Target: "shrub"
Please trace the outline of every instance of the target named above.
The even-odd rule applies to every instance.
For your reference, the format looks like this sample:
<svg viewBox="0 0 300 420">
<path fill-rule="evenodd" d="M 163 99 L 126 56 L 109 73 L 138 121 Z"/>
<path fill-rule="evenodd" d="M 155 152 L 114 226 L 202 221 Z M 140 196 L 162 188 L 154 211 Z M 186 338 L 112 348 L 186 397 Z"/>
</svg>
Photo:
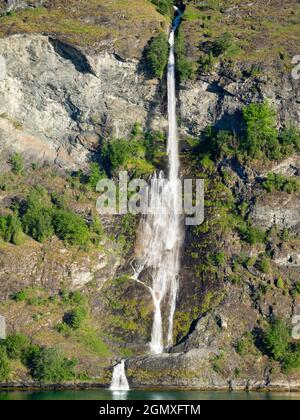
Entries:
<svg viewBox="0 0 300 420">
<path fill-rule="evenodd" d="M 53 224 L 56 235 L 61 239 L 73 245 L 78 245 L 82 246 L 87 244 L 89 240 L 90 235 L 88 227 L 84 220 L 79 216 L 70 211 L 64 210 L 57 210 L 54 215 L 53 220 Z"/>
<path fill-rule="evenodd" d="M 79 329 L 86 318 L 87 316 L 87 312 L 85 308 L 83 307 L 78 307 L 65 314 L 64 318 L 64 322 L 70 327 L 73 329 Z"/>
<path fill-rule="evenodd" d="M 298 129 L 291 123 L 281 131 L 280 136 L 280 142 L 282 145 L 283 153 L 286 155 L 293 153 L 294 150 L 299 151 L 300 149 L 300 133 Z"/>
<path fill-rule="evenodd" d="M 12 298 L 17 302 L 21 302 L 25 301 L 29 298 L 28 293 L 27 291 L 23 290 L 21 290 L 14 294 Z"/>
<path fill-rule="evenodd" d="M 222 266 L 223 266 L 226 260 L 226 256 L 224 252 L 218 252 L 215 256 L 215 258 L 214 258 L 217 265 Z"/>
<path fill-rule="evenodd" d="M 275 360 L 281 362 L 283 370 L 287 372 L 296 369 L 300 369 L 300 347 L 299 343 L 292 342 L 291 335 L 291 330 L 284 321 L 280 319 L 275 319 L 269 326 L 266 331 L 264 335 L 264 341 L 266 350 L 269 356 L 270 356 Z"/>
<path fill-rule="evenodd" d="M 243 240 L 244 240 L 249 243 L 249 244 L 254 245 L 258 243 L 264 243 L 266 239 L 266 232 L 258 228 L 251 226 L 241 227 L 240 232 Z"/>
<path fill-rule="evenodd" d="M 52 225 L 53 209 L 47 205 L 47 200 L 49 200 L 48 194 L 46 190 L 42 188 L 34 188 L 29 194 L 27 198 L 27 208 L 25 213 L 22 218 L 22 221 L 25 232 L 27 233 L 36 240 L 40 242 L 44 242 L 48 239 L 54 234 L 54 230 Z"/>
<path fill-rule="evenodd" d="M 165 69 L 168 61 L 168 53 L 169 49 L 167 36 L 162 31 L 160 34 L 151 40 L 146 52 L 146 59 L 149 70 L 153 77 L 162 78 Z"/>
<path fill-rule="evenodd" d="M 83 304 L 86 300 L 85 296 L 79 291 L 73 291 L 75 292 L 70 292 L 69 299 L 70 302 L 77 305 Z"/>
<path fill-rule="evenodd" d="M 189 80 L 194 79 L 195 75 L 195 72 L 194 63 L 190 60 L 185 57 L 181 57 L 177 59 L 176 67 L 180 81 L 183 82 L 187 80 Z"/>
<path fill-rule="evenodd" d="M 284 289 L 285 288 L 285 284 L 283 279 L 281 278 L 283 277 L 279 277 L 276 281 L 276 287 L 280 289 Z"/>
<path fill-rule="evenodd" d="M 125 169 L 130 160 L 135 158 L 140 159 L 145 159 L 146 150 L 142 142 L 135 140 L 118 139 L 114 139 L 110 141 L 106 141 L 103 145 L 102 152 L 102 159 L 109 173 L 113 174 L 113 173 L 122 168 Z"/>
<path fill-rule="evenodd" d="M 88 184 L 92 189 L 96 189 L 96 187 L 99 181 L 105 177 L 106 177 L 105 173 L 101 170 L 98 163 L 94 162 L 90 164 L 90 171 L 89 175 Z"/>
<path fill-rule="evenodd" d="M 243 116 L 246 126 L 246 137 L 244 143 L 245 150 L 251 158 L 259 158 L 264 155 L 271 159 L 275 159 L 280 157 L 280 147 L 276 125 L 276 111 L 270 107 L 267 102 L 260 104 L 253 103 L 243 108 Z"/>
<path fill-rule="evenodd" d="M 270 273 L 271 269 L 271 266 L 269 260 L 266 258 L 264 258 L 259 261 L 258 260 L 257 266 L 259 270 L 265 274 L 266 274 Z"/>
<path fill-rule="evenodd" d="M 293 345 L 291 351 L 287 352 L 283 359 L 282 363 L 283 369 L 285 372 L 289 372 L 295 369 L 299 369 L 300 367 L 300 347 L 298 342 L 297 344 Z"/>
<path fill-rule="evenodd" d="M 76 375 L 75 369 L 78 362 L 74 359 L 67 359 L 64 355 L 59 349 L 55 348 L 47 348 L 36 352 L 32 358 L 32 374 L 34 378 L 40 381 L 45 382 L 51 382 L 55 383 L 74 379 Z"/>
<path fill-rule="evenodd" d="M 238 354 L 243 357 L 253 352 L 255 348 L 254 343 L 253 336 L 251 332 L 247 332 L 249 333 L 244 334 L 244 336 L 237 342 L 235 347 Z"/>
<path fill-rule="evenodd" d="M 151 0 L 151 1 L 156 7 L 158 12 L 164 15 L 171 17 L 173 16 L 173 0 Z"/>
<path fill-rule="evenodd" d="M 217 57 L 221 56 L 221 55 L 226 53 L 228 50 L 232 48 L 233 44 L 233 38 L 231 34 L 227 32 L 215 40 L 213 41 L 211 50 L 214 56 Z"/>
<path fill-rule="evenodd" d="M 185 81 L 189 79 L 193 79 L 195 75 L 195 71 L 194 64 L 193 62 L 187 59 L 185 51 L 186 50 L 185 45 L 185 41 L 183 33 L 179 28 L 176 35 L 175 43 L 176 65 L 176 67 L 177 73 L 181 82 Z"/>
<path fill-rule="evenodd" d="M 214 69 L 218 61 L 218 60 L 213 54 L 211 50 L 209 53 L 200 58 L 199 64 L 200 66 L 200 70 L 201 70 L 205 73 L 211 73 Z"/>
<path fill-rule="evenodd" d="M 24 164 L 22 155 L 18 154 L 19 153 L 15 153 L 11 156 L 10 160 L 11 168 L 13 173 L 18 175 L 22 175 L 24 172 Z"/>
<path fill-rule="evenodd" d="M 283 360 L 287 353 L 288 353 L 289 345 L 291 338 L 291 334 L 289 329 L 284 321 L 278 319 L 273 321 L 266 331 L 265 334 L 265 342 L 266 348 L 271 357 L 278 361 Z"/>
<path fill-rule="evenodd" d="M 23 235 L 22 224 L 17 214 L 18 213 L 14 213 L 5 217 L 5 221 L 3 220 L 1 224 L 2 226 L 1 230 L 3 231 L 2 234 L 3 239 L 7 242 L 10 242 L 16 245 L 20 245 L 23 241 Z"/>
<path fill-rule="evenodd" d="M 22 355 L 28 348 L 30 344 L 30 342 L 27 336 L 23 334 L 19 333 L 15 333 L 10 335 L 4 340 L 4 345 L 6 349 L 8 357 L 11 359 L 20 359 Z"/>
<path fill-rule="evenodd" d="M 7 217 L 3 216 L 0 216 L 0 235 L 4 240 L 6 236 L 7 226 Z"/>
<path fill-rule="evenodd" d="M 10 373 L 11 371 L 10 364 L 5 347 L 1 346 L 0 347 L 0 382 L 1 382 L 9 380 Z"/>
<path fill-rule="evenodd" d="M 286 192 L 290 194 L 295 193 L 300 191 L 300 181 L 295 178 L 292 177 L 288 178 L 280 174 L 273 173 L 269 173 L 267 176 L 266 180 L 262 183 L 263 188 L 270 192 L 278 191 L 282 191 Z"/>
</svg>

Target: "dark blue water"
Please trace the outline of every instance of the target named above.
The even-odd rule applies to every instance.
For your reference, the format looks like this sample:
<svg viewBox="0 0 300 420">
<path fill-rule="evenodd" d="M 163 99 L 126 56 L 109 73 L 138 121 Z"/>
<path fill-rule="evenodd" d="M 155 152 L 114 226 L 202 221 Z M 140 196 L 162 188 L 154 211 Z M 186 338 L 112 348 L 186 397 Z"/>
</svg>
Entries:
<svg viewBox="0 0 300 420">
<path fill-rule="evenodd" d="M 300 400 L 300 393 L 290 393 L 244 392 L 229 392 L 209 391 L 205 392 L 191 391 L 158 391 L 136 390 L 130 391 L 123 393 L 114 392 L 107 390 L 98 389 L 96 390 L 73 390 L 51 391 L 18 391 L 8 392 L 0 391 L 0 400 Z"/>
</svg>

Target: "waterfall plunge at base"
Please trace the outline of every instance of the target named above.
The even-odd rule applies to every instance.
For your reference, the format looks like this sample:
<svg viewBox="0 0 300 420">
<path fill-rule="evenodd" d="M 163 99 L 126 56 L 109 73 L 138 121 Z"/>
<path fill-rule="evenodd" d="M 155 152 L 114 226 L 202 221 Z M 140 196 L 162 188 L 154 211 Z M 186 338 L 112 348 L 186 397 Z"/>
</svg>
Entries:
<svg viewBox="0 0 300 420">
<path fill-rule="evenodd" d="M 175 57 L 174 51 L 175 33 L 181 19 L 181 13 L 176 9 L 177 15 L 174 21 L 169 40 L 170 48 L 168 67 L 168 119 L 169 123 L 168 144 L 168 155 L 169 171 L 167 180 L 162 172 L 153 176 L 150 191 L 150 211 L 146 218 L 142 220 L 140 228 L 140 251 L 141 257 L 135 270 L 134 279 L 143 284 L 150 291 L 154 306 L 154 316 L 150 346 L 151 352 L 157 354 L 162 353 L 165 344 L 163 329 L 162 307 L 164 303 L 168 309 L 168 321 L 167 342 L 168 346 L 173 345 L 173 320 L 176 307 L 176 302 L 178 290 L 178 277 L 180 262 L 180 250 L 183 239 L 183 230 L 181 224 L 181 183 L 179 179 L 179 158 L 176 111 Z M 152 279 L 152 285 L 148 286 L 139 280 L 143 272 L 149 273 Z"/>
<path fill-rule="evenodd" d="M 127 391 L 130 389 L 129 386 L 126 375 L 125 368 L 125 363 L 126 362 L 123 361 L 114 367 L 111 385 L 109 390 L 116 391 Z"/>
</svg>

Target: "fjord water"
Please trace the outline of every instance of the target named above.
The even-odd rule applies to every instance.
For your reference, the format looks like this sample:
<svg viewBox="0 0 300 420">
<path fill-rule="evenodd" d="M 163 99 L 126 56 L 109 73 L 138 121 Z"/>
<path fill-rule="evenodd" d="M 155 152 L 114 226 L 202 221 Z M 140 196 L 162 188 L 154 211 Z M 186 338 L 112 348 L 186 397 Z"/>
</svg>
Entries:
<svg viewBox="0 0 300 420">
<path fill-rule="evenodd" d="M 175 401 L 202 400 L 300 400 L 300 393 L 285 393 L 251 392 L 226 392 L 210 391 L 206 392 L 190 391 L 153 391 L 141 390 L 125 391 L 121 393 L 107 390 L 97 389 L 92 390 L 86 390 L 38 391 L 29 391 L 0 392 L 0 400 L 99 400 L 97 401 L 106 400 L 150 400 L 154 401 L 165 400 Z"/>
<path fill-rule="evenodd" d="M 134 279 L 142 284 L 140 277 L 146 270 L 150 275 L 152 282 L 151 286 L 144 284 L 151 294 L 153 301 L 154 313 L 150 349 L 151 353 L 158 354 L 163 352 L 166 343 L 169 346 L 173 344 L 173 321 L 178 291 L 178 277 L 180 261 L 180 250 L 183 239 L 183 230 L 181 224 L 180 208 L 181 204 L 181 186 L 179 178 L 179 159 L 176 108 L 175 58 L 174 48 L 175 40 L 175 32 L 181 21 L 181 12 L 176 8 L 176 16 L 174 20 L 169 39 L 170 49 L 168 67 L 168 120 L 169 124 L 167 152 L 168 156 L 168 178 L 162 173 L 153 175 L 150 191 L 150 211 L 146 218 L 142 220 L 140 228 L 140 257 L 134 275 Z M 166 309 L 168 330 L 164 339 L 162 308 L 164 304 Z"/>
</svg>

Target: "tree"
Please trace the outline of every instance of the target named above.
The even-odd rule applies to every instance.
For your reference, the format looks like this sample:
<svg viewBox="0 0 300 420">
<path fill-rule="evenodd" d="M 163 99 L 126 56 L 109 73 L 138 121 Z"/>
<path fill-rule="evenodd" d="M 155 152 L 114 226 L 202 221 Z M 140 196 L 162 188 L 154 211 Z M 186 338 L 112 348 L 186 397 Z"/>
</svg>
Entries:
<svg viewBox="0 0 300 420">
<path fill-rule="evenodd" d="M 10 242 L 11 242 L 16 245 L 20 245 L 22 243 L 23 239 L 23 233 L 22 224 L 16 212 L 12 214 L 7 216 L 7 222 L 6 231 L 4 237 L 5 241 Z"/>
<path fill-rule="evenodd" d="M 48 239 L 54 234 L 54 230 L 52 224 L 53 211 L 49 204 L 47 206 L 47 200 L 49 200 L 48 194 L 46 190 L 42 188 L 34 188 L 29 194 L 27 198 L 27 208 L 25 213 L 22 218 L 22 220 L 25 232 L 29 234 L 36 240 L 40 242 L 44 242 Z"/>
<path fill-rule="evenodd" d="M 186 54 L 185 41 L 183 33 L 180 29 L 178 29 L 175 41 L 176 66 L 177 73 L 181 82 L 191 79 L 193 79 L 195 75 L 195 72 L 194 63 L 187 58 L 185 54 Z"/>
<path fill-rule="evenodd" d="M 149 47 L 147 48 L 146 57 L 147 64 L 151 74 L 155 77 L 162 79 L 164 71 L 168 61 L 168 53 L 169 49 L 167 36 L 162 32 L 150 41 Z"/>
<path fill-rule="evenodd" d="M 10 335 L 5 339 L 4 343 L 5 349 L 6 347 L 7 354 L 10 359 L 20 359 L 22 355 L 26 350 L 29 347 L 30 343 L 28 338 L 26 335 L 19 333 L 15 333 Z"/>
<path fill-rule="evenodd" d="M 99 181 L 105 177 L 105 173 L 101 170 L 98 163 L 97 162 L 93 162 L 90 166 L 90 172 L 89 176 L 88 185 L 90 185 L 91 188 L 96 189 L 96 187 Z"/>
<path fill-rule="evenodd" d="M 286 324 L 283 320 L 278 319 L 273 321 L 267 330 L 265 334 L 265 341 L 266 347 L 270 355 L 276 360 L 281 361 L 285 357 L 288 352 L 289 348 L 289 344 L 291 339 L 291 334 Z"/>
<path fill-rule="evenodd" d="M 276 113 L 274 109 L 270 107 L 268 103 L 266 102 L 260 104 L 252 103 L 243 109 L 243 116 L 246 126 L 246 137 L 244 145 L 248 155 L 252 158 L 259 158 L 264 154 L 271 159 L 275 159 L 280 157 L 280 147 L 276 125 Z"/>
<path fill-rule="evenodd" d="M 17 153 L 14 153 L 11 157 L 10 162 L 12 170 L 12 172 L 18 175 L 22 175 L 24 172 L 24 164 L 22 155 Z"/>
<path fill-rule="evenodd" d="M 42 349 L 34 354 L 32 357 L 32 374 L 34 378 L 40 381 L 45 382 L 51 382 L 55 383 L 74 379 L 76 375 L 75 369 L 78 362 L 74 359 L 67 359 L 64 355 L 59 349 L 55 348 L 45 348 L 47 349 Z"/>
<path fill-rule="evenodd" d="M 79 329 L 85 319 L 86 319 L 87 313 L 86 309 L 83 307 L 78 307 L 65 314 L 64 318 L 64 322 L 70 327 L 74 329 Z"/>
<path fill-rule="evenodd" d="M 56 234 L 59 238 L 68 242 L 72 245 L 85 245 L 89 242 L 90 235 L 88 227 L 84 220 L 79 216 L 67 210 L 58 210 L 54 213 L 53 222 L 54 228 Z"/>
<path fill-rule="evenodd" d="M 6 381 L 9 379 L 10 373 L 11 371 L 10 364 L 5 347 L 1 346 L 0 347 L 0 380 L 1 382 Z"/>
</svg>

